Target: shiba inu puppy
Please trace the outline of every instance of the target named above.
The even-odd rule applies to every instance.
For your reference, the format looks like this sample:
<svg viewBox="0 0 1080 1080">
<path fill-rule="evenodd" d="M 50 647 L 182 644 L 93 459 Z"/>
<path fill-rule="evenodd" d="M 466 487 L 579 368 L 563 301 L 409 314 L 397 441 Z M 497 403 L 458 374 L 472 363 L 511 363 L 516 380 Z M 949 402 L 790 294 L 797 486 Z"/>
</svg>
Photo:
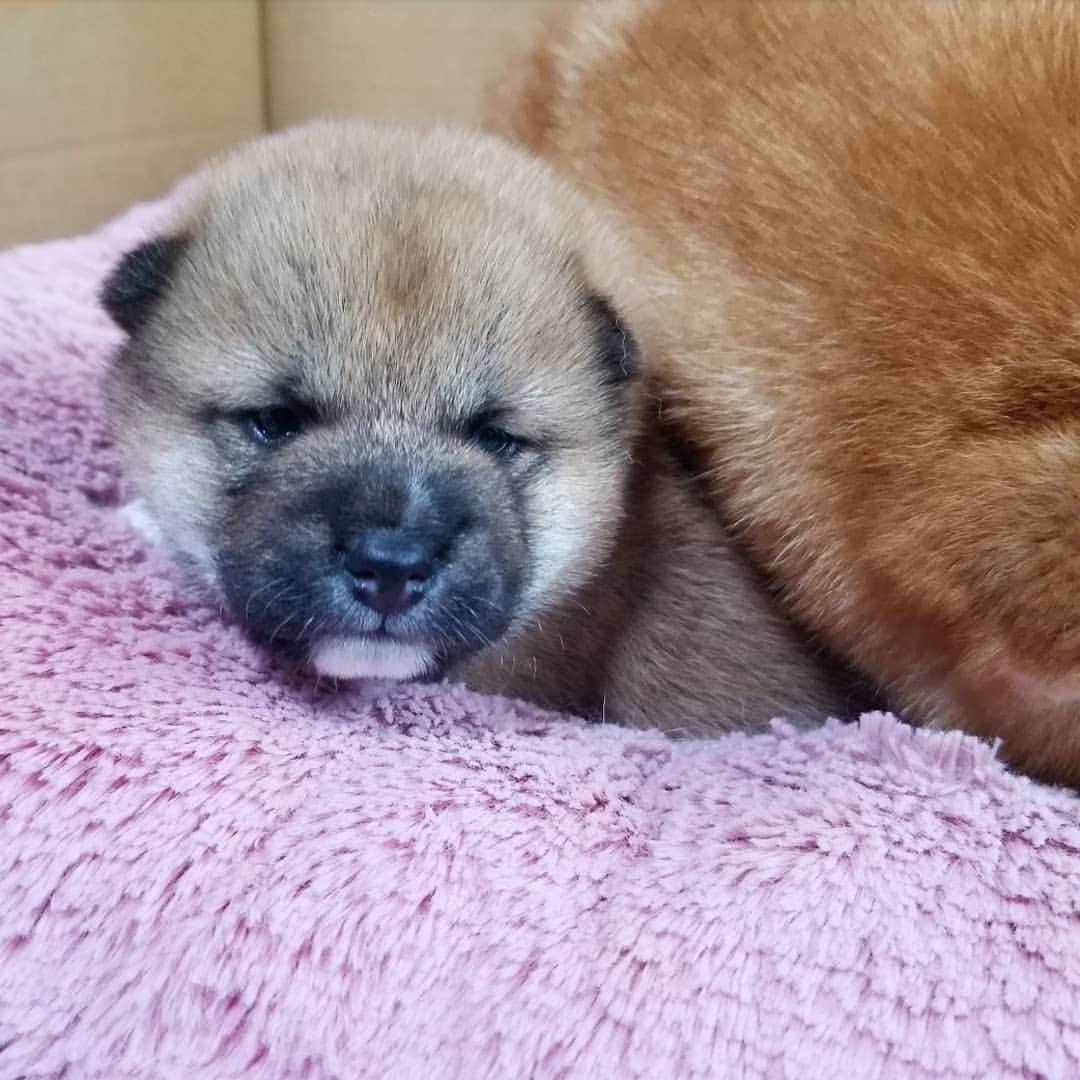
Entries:
<svg viewBox="0 0 1080 1080">
<path fill-rule="evenodd" d="M 129 336 L 108 375 L 113 427 L 138 496 L 137 513 L 199 580 L 220 594 L 251 635 L 331 676 L 409 679 L 449 673 L 475 686 L 614 721 L 695 731 L 759 725 L 778 713 L 800 721 L 856 711 L 857 691 L 782 613 L 678 461 L 649 385 L 647 319 L 634 298 L 632 265 L 593 209 L 545 166 L 493 136 L 440 130 L 423 133 L 360 123 L 318 125 L 251 143 L 208 169 L 167 231 L 124 257 L 103 287 L 103 304 Z"/>
</svg>

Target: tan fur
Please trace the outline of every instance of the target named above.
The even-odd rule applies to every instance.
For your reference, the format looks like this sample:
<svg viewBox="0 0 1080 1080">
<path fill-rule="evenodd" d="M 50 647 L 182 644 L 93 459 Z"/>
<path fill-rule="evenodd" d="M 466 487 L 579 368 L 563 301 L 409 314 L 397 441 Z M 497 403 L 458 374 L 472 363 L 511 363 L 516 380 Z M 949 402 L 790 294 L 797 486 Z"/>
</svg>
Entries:
<svg viewBox="0 0 1080 1080">
<path fill-rule="evenodd" d="M 948 0 L 731 0 L 700 3 L 654 0 L 634 5 L 589 5 L 566 14 L 499 90 L 492 121 L 616 212 L 647 267 L 650 312 L 663 326 L 659 375 L 668 408 L 705 457 L 715 495 L 800 619 L 888 690 L 912 719 L 1002 738 L 1008 759 L 1034 775 L 1080 783 L 1080 6 L 1069 2 L 952 2 Z"/>
<path fill-rule="evenodd" d="M 863 682 L 846 672 L 788 620 L 697 489 L 697 483 L 672 461 L 655 430 L 640 441 L 627 493 L 627 505 L 611 559 L 569 603 L 538 615 L 531 627 L 479 655 L 464 671 L 465 680 L 475 687 L 634 727 L 658 727 L 675 734 L 702 736 L 723 731 L 761 728 L 772 717 L 786 717 L 801 725 L 831 716 L 852 718 L 873 705 L 873 696 Z"/>
<path fill-rule="evenodd" d="M 643 313 L 630 324 L 646 355 L 653 351 L 645 304 L 633 300 L 633 263 L 594 210 L 545 167 L 492 137 L 443 131 L 420 134 L 368 125 L 321 125 L 246 147 L 208 171 L 170 231 L 190 237 L 183 259 L 146 328 L 112 370 L 114 423 L 133 478 L 160 530 L 214 585 L 223 546 L 253 564 L 272 555 L 279 536 L 308 543 L 314 561 L 330 543 L 318 514 L 277 522 L 274 508 L 339 466 L 363 471 L 366 462 L 400 458 L 418 471 L 434 464 L 469 474 L 474 492 L 496 501 L 504 478 L 497 467 L 444 428 L 447 416 L 466 415 L 494 375 L 515 403 L 515 424 L 550 435 L 556 450 L 523 488 L 530 535 L 528 584 L 508 632 L 454 670 L 472 685 L 611 720 L 698 733 L 766 723 L 775 714 L 802 721 L 855 713 L 866 697 L 779 610 L 665 442 L 659 410 L 645 378 L 626 385 L 618 408 L 601 384 L 591 338 L 581 323 L 579 278 L 590 291 L 619 297 Z M 260 522 L 237 516 L 222 480 L 238 480 L 254 452 L 209 413 L 260 404 L 301 350 L 303 391 L 331 418 L 304 432 L 251 496 Z M 255 589 L 233 605 L 241 619 L 264 601 Z M 321 612 L 299 610 L 296 624 Z"/>
</svg>

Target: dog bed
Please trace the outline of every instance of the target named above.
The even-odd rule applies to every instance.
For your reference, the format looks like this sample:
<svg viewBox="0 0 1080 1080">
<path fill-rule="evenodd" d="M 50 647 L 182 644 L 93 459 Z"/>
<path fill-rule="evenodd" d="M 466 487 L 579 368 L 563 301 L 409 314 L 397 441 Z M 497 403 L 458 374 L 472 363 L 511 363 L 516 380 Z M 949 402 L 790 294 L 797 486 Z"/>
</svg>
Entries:
<svg viewBox="0 0 1080 1080">
<path fill-rule="evenodd" d="M 103 424 L 99 377 L 118 336 L 94 302 L 99 282 L 115 256 L 152 233 L 167 204 L 138 207 L 94 235 L 0 254 L 0 1077 L 86 1078 L 642 1077 L 946 1078 L 1080 1077 L 1080 799 L 1009 774 L 986 745 L 957 734 L 916 731 L 883 714 L 800 733 L 778 721 L 771 733 L 692 742 L 584 723 L 448 686 L 334 688 L 276 668 L 215 611 L 199 604 L 115 512 L 122 498 L 116 460 Z"/>
</svg>

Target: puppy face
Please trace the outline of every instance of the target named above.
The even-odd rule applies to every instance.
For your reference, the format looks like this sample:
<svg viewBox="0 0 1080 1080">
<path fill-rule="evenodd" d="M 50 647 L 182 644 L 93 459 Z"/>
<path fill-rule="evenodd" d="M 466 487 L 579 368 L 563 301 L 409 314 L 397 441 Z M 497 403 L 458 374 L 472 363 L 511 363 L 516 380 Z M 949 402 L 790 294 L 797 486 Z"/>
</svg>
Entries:
<svg viewBox="0 0 1080 1080">
<path fill-rule="evenodd" d="M 172 230 L 124 257 L 105 285 L 103 303 L 130 338 L 109 373 L 114 429 L 149 517 L 174 552 L 223 596 L 254 637 L 303 657 L 327 675 L 406 678 L 442 669 L 497 640 L 561 601 L 596 571 L 613 546 L 637 408 L 634 344 L 606 300 L 580 241 L 594 226 L 585 207 L 535 164 L 491 139 L 440 132 L 420 136 L 391 129 L 326 125 L 252 144 L 211 171 Z"/>
</svg>

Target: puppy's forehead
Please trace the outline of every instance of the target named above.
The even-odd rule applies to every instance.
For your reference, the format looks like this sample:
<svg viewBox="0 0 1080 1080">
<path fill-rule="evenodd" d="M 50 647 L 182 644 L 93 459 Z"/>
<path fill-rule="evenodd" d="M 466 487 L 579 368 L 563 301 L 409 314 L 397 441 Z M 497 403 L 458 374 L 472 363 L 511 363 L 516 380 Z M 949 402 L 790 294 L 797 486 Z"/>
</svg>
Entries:
<svg viewBox="0 0 1080 1080">
<path fill-rule="evenodd" d="M 592 372 L 584 283 L 571 250 L 512 210 L 459 185 L 407 181 L 380 193 L 309 178 L 304 183 L 253 192 L 227 193 L 209 208 L 200 251 L 237 303 L 240 328 L 258 354 L 279 358 L 276 366 L 299 393 L 353 409 L 362 406 L 381 411 L 406 402 L 412 410 L 476 409 L 488 399 L 579 391 Z"/>
</svg>

